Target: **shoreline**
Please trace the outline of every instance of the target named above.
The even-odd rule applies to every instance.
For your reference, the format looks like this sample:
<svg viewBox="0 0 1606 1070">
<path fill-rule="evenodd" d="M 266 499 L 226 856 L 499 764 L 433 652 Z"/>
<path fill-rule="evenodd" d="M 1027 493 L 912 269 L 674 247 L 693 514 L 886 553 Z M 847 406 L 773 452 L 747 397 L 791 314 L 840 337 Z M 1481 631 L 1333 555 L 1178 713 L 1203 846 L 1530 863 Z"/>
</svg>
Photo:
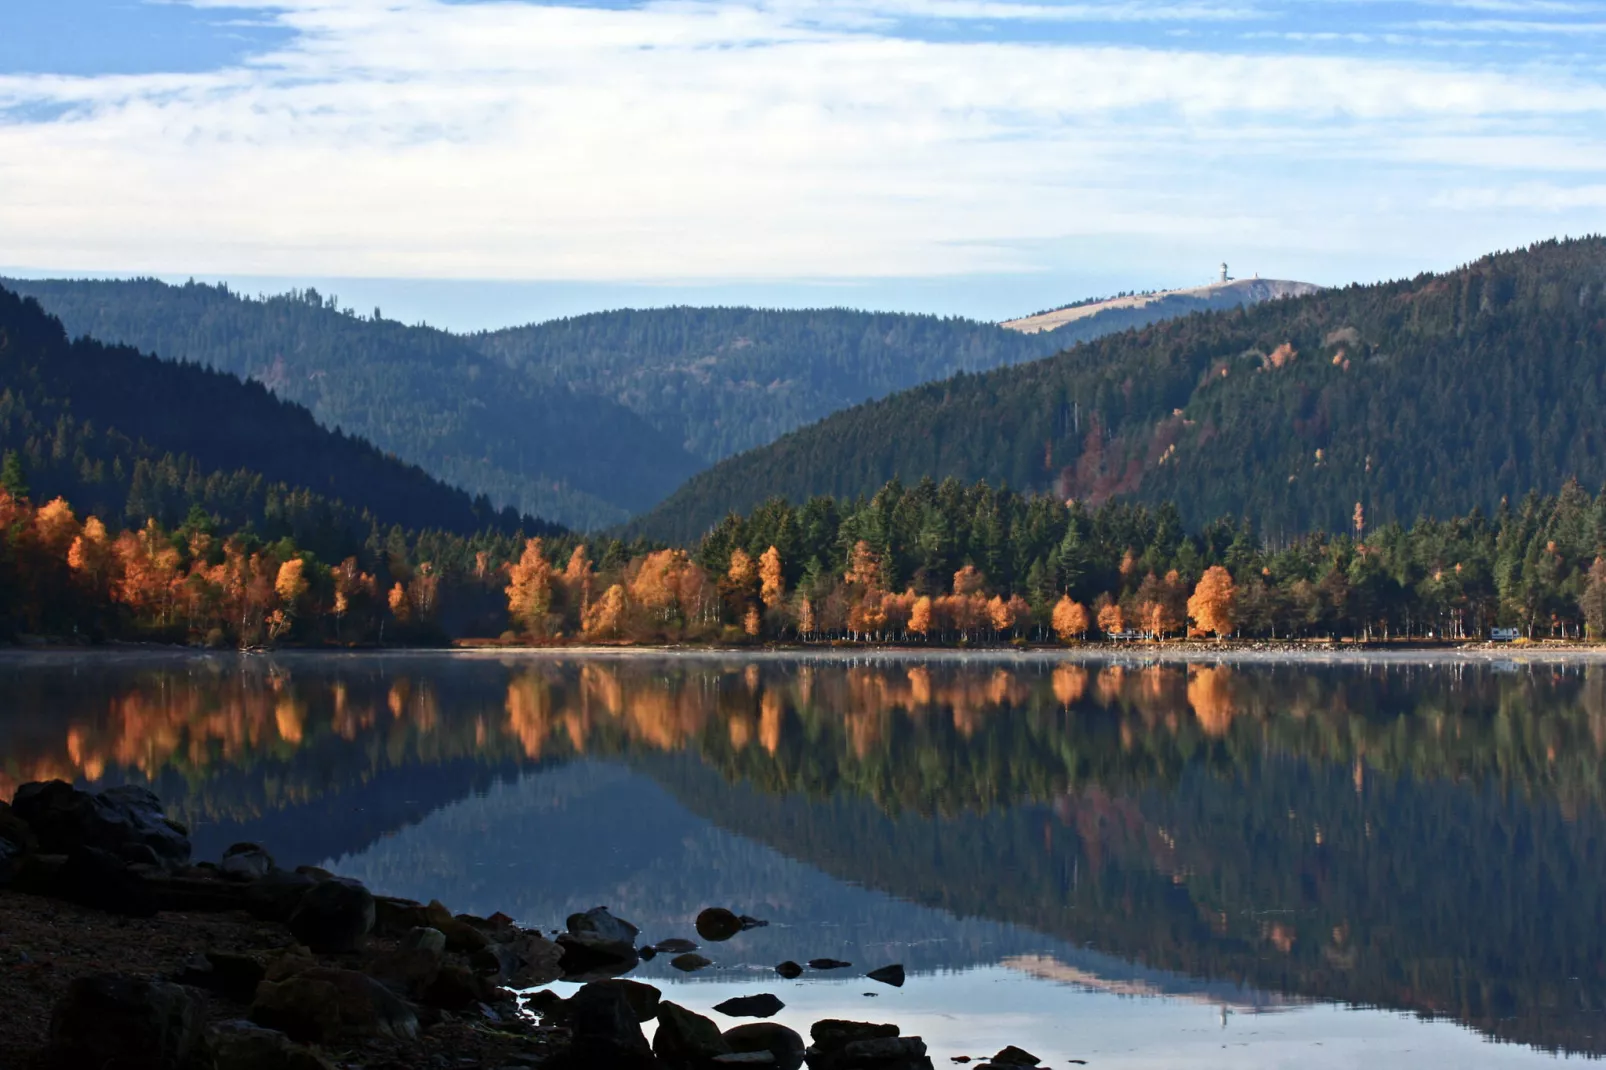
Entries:
<svg viewBox="0 0 1606 1070">
<path fill-rule="evenodd" d="M 670 645 L 530 645 L 334 648 L 290 647 L 242 650 L 127 643 L 96 645 L 52 644 L 0 646 L 0 666 L 30 663 L 180 661 L 215 664 L 254 661 L 428 659 L 561 661 L 565 659 L 798 662 L 839 664 L 939 662 L 1021 664 L 1097 664 L 1394 665 L 1449 665 L 1606 664 L 1606 644 L 1566 640 L 1496 643 L 1486 641 L 1362 643 L 1175 640 L 1137 643 L 1084 643 L 1071 646 L 985 647 L 968 648 L 885 645 L 766 644 L 762 646 Z"/>
</svg>

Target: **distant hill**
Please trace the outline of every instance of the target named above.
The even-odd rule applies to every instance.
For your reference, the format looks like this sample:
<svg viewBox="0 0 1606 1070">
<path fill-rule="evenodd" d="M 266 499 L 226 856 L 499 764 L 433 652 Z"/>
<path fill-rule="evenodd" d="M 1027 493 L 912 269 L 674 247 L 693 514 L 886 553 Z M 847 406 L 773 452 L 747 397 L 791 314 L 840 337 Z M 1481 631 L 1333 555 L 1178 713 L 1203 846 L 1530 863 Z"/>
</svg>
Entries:
<svg viewBox="0 0 1606 1070">
<path fill-rule="evenodd" d="M 260 382 L 281 397 L 305 405 L 322 425 L 361 436 L 438 477 L 501 504 L 584 528 L 614 523 L 658 501 L 700 466 L 673 438 L 655 430 L 634 413 L 608 399 L 517 373 L 446 332 L 357 315 L 312 291 L 259 300 L 247 299 L 222 287 L 197 284 L 174 286 L 148 279 L 131 281 L 9 281 L 4 284 L 39 300 L 69 331 L 197 363 Z"/>
<path fill-rule="evenodd" d="M 1320 289 L 1312 284 L 1286 280 L 1257 279 L 1223 281 L 1191 288 L 1135 294 L 1082 302 L 1001 323 L 1002 327 L 1028 334 L 1054 332 L 1059 342 L 1079 341 L 1196 312 L 1251 306 L 1267 300 L 1311 295 Z"/>
<path fill-rule="evenodd" d="M 198 504 L 231 530 L 248 523 L 266 535 L 291 534 L 308 547 L 328 547 L 331 538 L 348 547 L 354 533 L 359 541 L 377 524 L 470 533 L 492 527 L 552 534 L 561 529 L 509 512 L 502 513 L 355 438 L 321 428 L 305 408 L 274 397 L 265 387 L 193 365 L 166 361 L 88 339 L 69 341 L 62 325 L 33 302 L 0 287 L 0 450 L 19 454 L 34 499 L 66 496 L 77 511 L 140 524 L 149 516 L 175 527 Z"/>
<path fill-rule="evenodd" d="M 1357 502 L 1370 522 L 1487 508 L 1536 488 L 1555 490 L 1568 475 L 1598 487 L 1606 477 L 1606 240 L 1594 236 L 1490 256 L 1450 273 L 1334 290 L 1168 321 L 1095 340 L 1051 359 L 932 383 L 851 409 L 702 472 L 634 527 L 662 538 L 694 538 L 731 509 L 747 510 L 772 494 L 798 500 L 813 494 L 855 495 L 872 492 L 888 479 L 954 476 L 1091 501 L 1117 497 L 1176 502 L 1190 524 L 1226 515 L 1250 517 L 1271 533 L 1350 529 Z"/>
</svg>

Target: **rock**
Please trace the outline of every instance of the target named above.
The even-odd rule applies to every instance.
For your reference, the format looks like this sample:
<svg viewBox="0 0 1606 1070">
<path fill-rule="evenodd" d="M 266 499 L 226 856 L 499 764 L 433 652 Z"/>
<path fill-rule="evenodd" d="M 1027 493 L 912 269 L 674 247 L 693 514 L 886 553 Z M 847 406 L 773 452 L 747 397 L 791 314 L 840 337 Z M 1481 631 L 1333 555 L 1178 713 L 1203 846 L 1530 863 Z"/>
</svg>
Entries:
<svg viewBox="0 0 1606 1070">
<path fill-rule="evenodd" d="M 219 880 L 216 876 L 154 875 L 146 873 L 144 877 L 146 890 L 151 896 L 157 911 L 218 912 L 246 909 L 249 904 L 246 894 L 248 885 Z"/>
<path fill-rule="evenodd" d="M 282 1032 L 265 1028 L 243 1020 L 219 1022 L 207 1031 L 208 1044 L 213 1054 L 215 1070 L 336 1070 L 333 1064 L 312 1050 L 294 1042 Z"/>
<path fill-rule="evenodd" d="M 119 974 L 99 974 L 74 979 L 51 1013 L 49 1041 L 42 1055 L 41 1064 L 54 1070 L 76 1070 L 124 1065 L 129 1056 L 137 1053 L 139 1070 L 180 1070 L 197 1064 L 203 1055 L 204 1006 L 196 993 L 179 985 L 154 982 Z"/>
<path fill-rule="evenodd" d="M 130 871 L 127 866 L 117 855 L 96 847 L 78 846 L 70 851 L 64 863 L 54 875 L 53 894 L 72 902 L 128 917 L 151 917 L 157 913 L 156 902 L 144 879 Z"/>
<path fill-rule="evenodd" d="M 769 921 L 760 919 L 744 914 L 738 917 L 742 931 L 746 931 L 752 929 L 762 927 L 768 927 Z"/>
<path fill-rule="evenodd" d="M 295 938 L 318 953 L 335 953 L 355 950 L 361 941 L 373 928 L 376 912 L 373 896 L 361 883 L 344 878 L 335 878 L 315 884 L 305 892 L 288 921 L 288 927 Z"/>
<path fill-rule="evenodd" d="M 808 961 L 808 966 L 813 969 L 820 970 L 827 970 L 851 967 L 851 962 L 829 958 L 816 958 Z"/>
<path fill-rule="evenodd" d="M 717 1027 L 711 1020 L 669 1001 L 661 1001 L 658 1010 L 658 1026 L 653 1043 L 653 1051 L 670 1070 L 703 1070 L 715 1056 L 730 1053 L 731 1049 Z"/>
<path fill-rule="evenodd" d="M 626 979 L 607 979 L 586 984 L 582 990 L 594 988 L 603 989 L 616 989 L 622 992 L 638 1022 L 646 1022 L 656 1018 L 662 994 L 659 989 L 647 983 Z"/>
<path fill-rule="evenodd" d="M 316 1043 L 381 1036 L 401 1040 L 416 1039 L 419 1024 L 414 1009 L 379 982 L 357 971 L 313 965 L 281 981 L 263 981 L 249 1012 L 252 1022 L 283 1031 L 296 1041 Z"/>
<path fill-rule="evenodd" d="M 126 846 L 143 845 L 149 848 L 166 868 L 176 868 L 187 863 L 192 849 L 182 826 L 167 819 L 155 794 L 136 786 L 121 786 L 96 794 L 81 791 L 62 781 L 25 783 L 14 794 L 11 812 L 31 828 L 42 852 L 66 854 L 79 847 L 94 847 L 120 856 Z"/>
<path fill-rule="evenodd" d="M 539 931 L 508 928 L 497 930 L 488 950 L 494 954 L 499 964 L 501 977 L 505 984 L 518 988 L 528 988 L 549 983 L 564 976 L 562 961 L 564 951 L 557 943 L 547 940 Z"/>
<path fill-rule="evenodd" d="M 307 865 L 298 865 L 293 872 L 308 877 L 319 882 L 330 879 L 335 875 L 319 866 Z"/>
<path fill-rule="evenodd" d="M 424 909 L 423 920 L 420 924 L 435 928 L 445 934 L 447 941 L 447 951 L 452 952 L 470 954 L 485 948 L 491 942 L 486 934 L 465 920 L 466 915 L 454 916 L 437 900 L 432 900 Z"/>
<path fill-rule="evenodd" d="M 27 822 L 13 812 L 11 806 L 0 800 L 0 841 L 12 844 L 23 854 L 37 852 L 39 848 L 37 837 Z"/>
<path fill-rule="evenodd" d="M 693 972 L 712 965 L 712 961 L 698 953 L 692 952 L 679 955 L 670 960 L 670 966 L 685 972 Z"/>
<path fill-rule="evenodd" d="M 275 868 L 250 884 L 244 892 L 246 908 L 259 920 L 285 922 L 300 908 L 303 897 L 319 883 L 306 875 Z"/>
<path fill-rule="evenodd" d="M 714 1010 L 731 1017 L 747 1017 L 768 1018 L 782 1010 L 785 1005 L 777 996 L 767 993 L 749 996 L 733 997 L 715 1005 Z"/>
<path fill-rule="evenodd" d="M 692 941 L 682 938 L 670 938 L 658 942 L 651 946 L 653 950 L 659 953 L 676 954 L 697 950 L 700 946 Z"/>
<path fill-rule="evenodd" d="M 774 1057 L 774 1065 L 780 1070 L 798 1070 L 804 1059 L 805 1045 L 800 1035 L 793 1030 L 779 1023 L 761 1022 L 737 1026 L 724 1032 L 723 1036 L 731 1051 L 737 1053 L 767 1051 Z"/>
<path fill-rule="evenodd" d="M 237 843 L 226 849 L 222 857 L 219 869 L 224 877 L 237 880 L 254 881 L 266 876 L 275 866 L 271 855 L 259 845 L 254 843 Z"/>
<path fill-rule="evenodd" d="M 617 1067 L 646 1069 L 658 1065 L 646 1040 L 625 988 L 613 982 L 586 984 L 565 1003 L 565 1012 L 572 1038 L 570 1049 L 556 1062 L 560 1067 L 585 1068 Z"/>
<path fill-rule="evenodd" d="M 898 1025 L 856 1022 L 836 1019 L 823 1019 L 811 1025 L 810 1036 L 817 1048 L 839 1048 L 850 1042 L 867 1039 L 898 1037 L 900 1032 Z"/>
<path fill-rule="evenodd" d="M 464 966 L 454 963 L 442 963 L 432 981 L 420 996 L 421 1002 L 444 1010 L 461 1011 L 478 1003 L 491 1001 L 496 987 L 493 981 Z"/>
<path fill-rule="evenodd" d="M 366 973 L 412 999 L 419 1000 L 429 991 L 439 975 L 443 961 L 443 950 L 417 947 L 411 948 L 404 947 L 377 956 L 364 965 Z"/>
<path fill-rule="evenodd" d="M 409 950 L 421 950 L 440 955 L 446 951 L 446 939 L 444 934 L 433 928 L 420 926 L 409 930 L 401 940 L 401 948 Z"/>
<path fill-rule="evenodd" d="M 199 967 L 187 970 L 174 980 L 214 992 L 234 1002 L 250 1003 L 258 987 L 267 976 L 267 965 L 261 958 L 246 953 L 208 951 L 200 961 Z"/>
<path fill-rule="evenodd" d="M 560 951 L 559 967 L 565 980 L 586 981 L 601 979 L 626 973 L 639 963 L 639 957 L 633 946 L 620 942 L 601 939 L 590 934 L 563 933 L 558 936 L 555 942 Z"/>
<path fill-rule="evenodd" d="M 633 949 L 639 930 L 634 924 L 615 917 L 603 905 L 584 912 L 570 915 L 567 920 L 568 932 L 575 935 L 590 935 L 609 942 L 628 943 Z"/>
<path fill-rule="evenodd" d="M 902 987 L 906 980 L 904 967 L 900 964 L 894 964 L 869 971 L 866 976 L 871 979 L 896 987 Z"/>
<path fill-rule="evenodd" d="M 384 936 L 400 936 L 415 928 L 432 927 L 428 910 L 424 905 L 412 900 L 387 896 L 375 896 L 376 919 L 374 933 Z"/>
<path fill-rule="evenodd" d="M 695 929 L 703 939 L 713 942 L 722 942 L 730 939 L 742 930 L 743 926 L 740 916 L 725 908 L 711 907 L 700 912 L 695 921 Z"/>
<path fill-rule="evenodd" d="M 10 884 L 17 874 L 21 872 L 25 862 L 26 850 L 20 845 L 14 841 L 0 838 L 0 886 Z"/>
<path fill-rule="evenodd" d="M 649 961 L 655 958 L 658 953 L 657 949 L 651 945 L 638 949 L 638 956 L 641 961 Z"/>
<path fill-rule="evenodd" d="M 528 1011 L 549 1020 L 567 1016 L 567 1002 L 558 994 L 549 989 L 543 989 L 526 995 L 523 1002 L 524 1008 Z"/>
<path fill-rule="evenodd" d="M 994 1066 L 1028 1067 L 1035 1067 L 1041 1062 L 1040 1058 L 1014 1045 L 1009 1045 L 993 1056 L 990 1061 Z"/>
<path fill-rule="evenodd" d="M 803 967 L 790 959 L 779 964 L 775 968 L 775 972 L 785 979 L 794 979 L 802 975 L 803 971 Z"/>
</svg>

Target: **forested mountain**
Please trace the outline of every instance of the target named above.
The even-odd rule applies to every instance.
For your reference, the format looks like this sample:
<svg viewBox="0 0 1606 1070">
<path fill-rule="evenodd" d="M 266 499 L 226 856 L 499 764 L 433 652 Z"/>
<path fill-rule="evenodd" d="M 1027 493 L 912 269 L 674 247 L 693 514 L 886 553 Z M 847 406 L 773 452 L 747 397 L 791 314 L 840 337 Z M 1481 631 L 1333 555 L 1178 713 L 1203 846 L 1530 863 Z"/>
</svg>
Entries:
<svg viewBox="0 0 1606 1070">
<path fill-rule="evenodd" d="M 606 397 L 576 393 L 551 381 L 538 382 L 485 357 L 457 337 L 441 331 L 356 315 L 314 291 L 252 301 L 219 286 L 136 281 L 19 281 L 6 283 L 60 317 L 70 332 L 134 346 L 174 360 L 190 361 L 258 381 L 283 398 L 305 405 L 321 424 L 361 436 L 437 477 L 503 504 L 583 528 L 613 523 L 658 501 L 699 466 L 677 443 Z"/>
<path fill-rule="evenodd" d="M 151 517 L 170 527 L 183 522 L 196 505 L 230 531 L 251 524 L 261 531 L 303 536 L 335 528 L 367 534 L 375 523 L 470 533 L 489 527 L 518 530 L 522 519 L 510 511 L 498 515 L 490 507 L 357 439 L 321 428 L 305 408 L 274 397 L 265 387 L 193 365 L 157 360 L 126 347 L 110 347 L 86 338 L 70 343 L 61 324 L 33 302 L 0 287 L 0 451 L 16 457 L 33 497 L 40 502 L 64 495 L 78 511 L 141 526 Z M 559 529 L 523 517 L 524 529 L 551 533 Z"/>
<path fill-rule="evenodd" d="M 261 382 L 282 397 L 305 404 L 324 425 L 356 434 L 470 492 L 584 529 L 616 523 L 659 502 L 694 471 L 854 404 L 961 371 L 981 371 L 1040 358 L 1084 339 L 1194 310 L 1198 303 L 1170 301 L 1107 309 L 1049 332 L 1029 334 L 964 319 L 831 309 L 792 311 L 721 308 L 623 309 L 464 337 L 360 315 L 313 290 L 253 301 L 221 287 L 156 281 L 20 280 L 8 283 L 62 319 L 72 333 L 136 346 L 168 358 L 197 362 Z M 1249 288 L 1219 300 L 1261 301 L 1273 291 Z"/>
<path fill-rule="evenodd" d="M 680 441 L 706 464 L 773 441 L 782 434 L 863 401 L 962 372 L 977 372 L 1039 359 L 1084 340 L 1206 308 L 1234 307 L 1280 296 L 1287 285 L 1254 280 L 1203 296 L 1171 296 L 1133 308 L 1120 301 L 1041 334 L 956 317 L 864 312 L 841 308 L 794 310 L 683 307 L 605 312 L 474 335 L 468 340 L 479 349 L 533 375 L 613 399 Z"/>
<path fill-rule="evenodd" d="M 853 408 L 701 473 L 636 527 L 668 539 L 694 538 L 732 509 L 745 511 L 774 493 L 798 501 L 820 492 L 848 498 L 872 492 L 888 479 L 957 476 L 1096 502 L 1116 496 L 1176 503 L 1190 524 L 1226 515 L 1251 519 L 1273 538 L 1313 529 L 1349 530 L 1358 503 L 1372 522 L 1456 513 L 1538 489 L 1555 491 L 1569 475 L 1597 487 L 1606 477 L 1606 240 L 1595 236 L 1489 256 L 1454 272 L 1336 290 L 1161 323 L 1095 341 L 1045 361 L 933 383 Z"/>
</svg>

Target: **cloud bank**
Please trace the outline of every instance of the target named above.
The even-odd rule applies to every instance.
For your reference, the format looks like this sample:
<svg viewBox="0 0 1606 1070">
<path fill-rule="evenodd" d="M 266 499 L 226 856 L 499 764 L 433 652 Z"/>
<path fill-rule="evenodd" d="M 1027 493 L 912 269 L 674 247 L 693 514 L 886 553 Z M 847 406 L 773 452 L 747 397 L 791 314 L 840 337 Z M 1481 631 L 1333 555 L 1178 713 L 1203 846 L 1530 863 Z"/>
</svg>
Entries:
<svg viewBox="0 0 1606 1070">
<path fill-rule="evenodd" d="M 201 73 L 86 76 L 0 75 L 0 263 L 128 271 L 448 278 L 616 280 L 932 276 L 1037 270 L 1077 242 L 1400 249 L 1451 234 L 1499 245 L 1515 226 L 1599 230 L 1606 148 L 1606 74 L 1587 32 L 1563 50 L 1525 53 L 1504 33 L 1533 39 L 1530 23 L 1597 25 L 1595 5 L 1478 3 L 1433 6 L 1388 33 L 1474 35 L 1478 47 L 1378 47 L 1378 35 L 1279 52 L 1266 38 L 1277 13 L 1229 2 L 1040 4 L 961 0 L 657 1 L 626 7 L 426 0 L 276 0 L 255 14 L 293 32 L 288 45 L 235 66 Z"/>
</svg>

